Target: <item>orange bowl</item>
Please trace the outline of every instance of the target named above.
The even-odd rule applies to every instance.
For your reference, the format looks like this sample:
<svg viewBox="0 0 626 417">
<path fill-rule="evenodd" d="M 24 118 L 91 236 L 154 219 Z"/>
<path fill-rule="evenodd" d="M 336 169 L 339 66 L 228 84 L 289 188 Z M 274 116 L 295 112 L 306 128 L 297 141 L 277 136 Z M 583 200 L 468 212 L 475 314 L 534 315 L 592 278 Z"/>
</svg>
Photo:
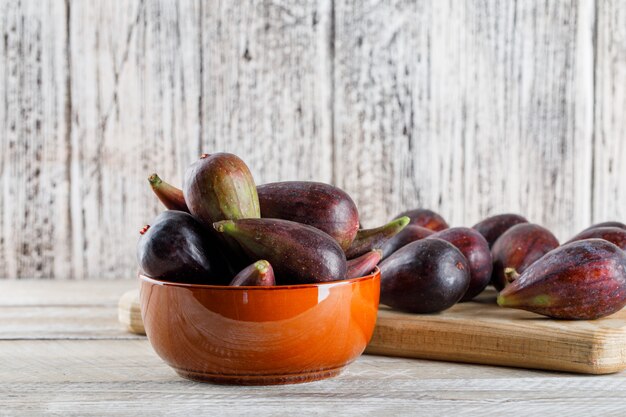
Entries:
<svg viewBox="0 0 626 417">
<path fill-rule="evenodd" d="M 194 380 L 230 384 L 263 385 L 307 382 L 337 376 L 344 367 L 361 355 L 372 335 L 376 320 L 379 300 L 380 272 L 378 268 L 370 275 L 354 279 L 314 284 L 265 287 L 234 287 L 176 283 L 157 280 L 140 275 L 141 312 L 147 335 L 157 354 L 182 377 Z"/>
</svg>

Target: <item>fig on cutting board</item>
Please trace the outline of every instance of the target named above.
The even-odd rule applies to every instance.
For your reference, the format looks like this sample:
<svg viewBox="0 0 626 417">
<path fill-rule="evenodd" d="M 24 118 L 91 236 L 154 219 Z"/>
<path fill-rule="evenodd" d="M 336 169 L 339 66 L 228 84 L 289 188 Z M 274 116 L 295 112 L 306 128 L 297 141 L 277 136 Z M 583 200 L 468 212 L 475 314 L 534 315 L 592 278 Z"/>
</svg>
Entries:
<svg viewBox="0 0 626 417">
<path fill-rule="evenodd" d="M 233 276 L 228 274 L 226 265 L 216 238 L 209 233 L 192 215 L 181 211 L 169 210 L 158 215 L 150 225 L 142 229 L 137 248 L 138 263 L 145 274 L 150 277 L 169 281 L 211 284 L 222 284 L 224 280 Z"/>
<path fill-rule="evenodd" d="M 149 176 L 148 180 L 154 193 L 155 193 L 158 198 L 168 209 L 189 212 L 188 208 L 185 201 L 182 190 L 175 187 L 162 180 L 156 173 Z"/>
<path fill-rule="evenodd" d="M 449 226 L 441 215 L 433 211 L 428 209 L 419 208 L 417 209 L 409 210 L 404 212 L 400 214 L 397 218 L 405 216 L 410 218 L 410 225 L 416 225 L 421 226 L 434 231 L 439 231 L 448 228 Z"/>
<path fill-rule="evenodd" d="M 520 274 L 534 262 L 553 249 L 559 246 L 557 238 L 548 230 L 538 225 L 529 223 L 523 223 L 514 226 L 509 229 L 500 236 L 492 247 L 493 268 L 492 283 L 498 291 L 502 290 L 516 274 Z"/>
<path fill-rule="evenodd" d="M 460 251 L 450 243 L 440 239 L 428 238 L 413 242 L 401 248 L 379 264 L 381 275 L 381 302 L 393 308 L 415 313 L 432 313 L 444 310 L 450 307 L 460 300 L 467 291 L 470 281 L 469 266 L 466 259 Z"/>
<path fill-rule="evenodd" d="M 266 218 L 275 218 L 293 221 L 315 227 L 327 233 L 339 243 L 343 250 L 347 249 L 355 238 L 359 225 L 358 211 L 356 205 L 347 193 L 336 187 L 323 183 L 299 181 L 288 181 L 265 184 L 257 187 L 261 217 Z"/>
<path fill-rule="evenodd" d="M 469 301 L 482 292 L 489 283 L 491 278 L 492 270 L 492 263 L 491 252 L 487 242 L 483 236 L 477 231 L 473 229 L 464 227 L 455 227 L 440 231 L 427 238 L 435 238 L 444 240 L 452 244 L 459 249 L 468 261 L 470 276 L 470 283 L 468 289 L 461 299 L 461 301 Z"/>
<path fill-rule="evenodd" d="M 314 227 L 286 220 L 276 219 L 242 219 L 233 221 L 221 221 L 214 224 L 215 230 L 235 240 L 251 259 L 265 259 L 271 264 L 276 275 L 276 279 L 279 284 L 301 284 L 341 280 L 346 278 L 346 259 L 343 251 L 337 242 L 325 233 Z"/>
<path fill-rule="evenodd" d="M 186 171 L 183 185 L 184 198 L 191 213 L 209 227 L 215 222 L 223 220 L 233 220 L 245 218 L 260 218 L 259 204 L 256 186 L 250 170 L 242 160 L 235 155 L 227 153 L 216 153 L 214 154 L 203 154 L 198 161 L 194 162 Z"/>
<path fill-rule="evenodd" d="M 626 305 L 626 253 L 610 242 L 600 239 L 587 239 L 566 244 L 548 253 L 528 268 L 499 294 L 497 302 L 501 306 L 522 309 L 558 319 L 595 319 L 609 315 L 618 311 Z"/>
<path fill-rule="evenodd" d="M 265 260 L 259 260 L 240 271 L 229 284 L 231 286 L 271 286 L 275 285 L 275 277 L 273 269 L 270 263 Z"/>
<path fill-rule="evenodd" d="M 374 250 L 366 253 L 356 258 L 347 261 L 347 272 L 346 276 L 348 280 L 349 279 L 361 277 L 366 275 L 373 271 L 376 266 L 380 261 L 382 257 L 382 251 L 378 249 Z"/>
<path fill-rule="evenodd" d="M 386 241 L 382 246 L 382 254 L 384 259 L 400 248 L 414 241 L 422 239 L 435 233 L 434 231 L 420 226 L 409 224 L 398 233 Z"/>
<path fill-rule="evenodd" d="M 488 217 L 473 226 L 472 228 L 478 231 L 486 240 L 491 248 L 495 242 L 502 234 L 515 225 L 523 223 L 528 223 L 528 220 L 521 215 L 508 213 Z"/>
<path fill-rule="evenodd" d="M 606 240 L 614 244 L 619 247 L 623 250 L 626 250 L 626 229 L 622 229 L 617 227 L 598 227 L 594 228 L 588 229 L 580 233 L 571 239 L 568 243 L 581 240 L 593 238 L 597 238 Z"/>
<path fill-rule="evenodd" d="M 379 227 L 371 229 L 359 229 L 356 234 L 356 236 L 349 248 L 345 252 L 347 258 L 350 259 L 355 258 L 375 249 L 380 249 L 385 242 L 397 234 L 406 227 L 409 222 L 409 217 L 401 217 Z"/>
<path fill-rule="evenodd" d="M 616 221 L 606 221 L 608 222 L 603 222 L 595 224 L 591 226 L 584 230 L 582 231 L 584 232 L 589 230 L 592 229 L 603 227 L 615 227 L 626 230 L 626 224 Z"/>
</svg>

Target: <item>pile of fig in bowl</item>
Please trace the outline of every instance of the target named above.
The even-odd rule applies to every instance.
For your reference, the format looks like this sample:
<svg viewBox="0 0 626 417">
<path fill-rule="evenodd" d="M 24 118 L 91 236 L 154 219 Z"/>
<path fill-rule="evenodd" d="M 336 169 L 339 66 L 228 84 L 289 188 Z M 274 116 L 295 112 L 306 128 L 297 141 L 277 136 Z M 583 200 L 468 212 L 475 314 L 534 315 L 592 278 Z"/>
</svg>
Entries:
<svg viewBox="0 0 626 417">
<path fill-rule="evenodd" d="M 237 384 L 278 384 L 310 381 L 334 376 L 363 352 L 374 331 L 380 294 L 380 272 L 377 267 L 382 252 L 375 248 L 382 239 L 400 230 L 409 220 L 404 218 L 377 229 L 359 231 L 358 211 L 352 199 L 343 191 L 328 184 L 295 181 L 256 185 L 249 169 L 241 159 L 231 153 L 202 154 L 187 170 L 181 190 L 163 181 L 155 174 L 148 178 L 155 193 L 168 209 L 141 230 L 137 252 L 140 269 L 140 294 L 142 315 L 147 335 L 158 355 L 182 376 L 195 380 Z"/>
</svg>

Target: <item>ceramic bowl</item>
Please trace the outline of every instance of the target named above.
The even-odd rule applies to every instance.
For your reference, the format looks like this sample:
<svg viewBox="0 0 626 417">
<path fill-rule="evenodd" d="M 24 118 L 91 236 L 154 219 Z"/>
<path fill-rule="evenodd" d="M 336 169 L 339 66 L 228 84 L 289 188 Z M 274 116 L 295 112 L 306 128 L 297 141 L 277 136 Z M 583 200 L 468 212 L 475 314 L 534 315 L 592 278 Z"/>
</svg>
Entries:
<svg viewBox="0 0 626 417">
<path fill-rule="evenodd" d="M 147 335 L 156 353 L 182 377 L 194 380 L 230 384 L 261 385 L 308 382 L 338 375 L 344 367 L 361 355 L 372 335 L 376 320 L 379 298 L 380 272 L 377 268 L 374 273 L 360 278 L 316 284 L 264 287 L 232 287 L 176 283 L 157 280 L 140 275 L 141 312 Z"/>
</svg>

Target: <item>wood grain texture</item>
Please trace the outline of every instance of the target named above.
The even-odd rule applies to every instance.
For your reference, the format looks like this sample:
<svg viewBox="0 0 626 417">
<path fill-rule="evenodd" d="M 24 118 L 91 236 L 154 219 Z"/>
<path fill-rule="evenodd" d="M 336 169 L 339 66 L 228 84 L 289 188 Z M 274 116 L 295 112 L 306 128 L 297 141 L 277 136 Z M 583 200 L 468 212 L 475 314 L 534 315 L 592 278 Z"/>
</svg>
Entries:
<svg viewBox="0 0 626 417">
<path fill-rule="evenodd" d="M 244 2 L 217 1 L 204 4 L 202 8 L 202 148 L 205 153 L 220 150 L 236 153 L 247 162 L 258 183 L 289 180 L 315 180 L 330 183 L 332 170 L 331 81 L 331 0 L 282 0 L 276 1 Z"/>
<path fill-rule="evenodd" d="M 594 223 L 613 218 L 626 219 L 626 192 L 623 182 L 626 175 L 626 8 L 625 1 L 598 1 L 596 22 L 597 30 L 597 46 L 595 68 L 594 146 L 593 211 Z"/>
<path fill-rule="evenodd" d="M 147 187 L 146 176 L 156 171 L 167 181 L 180 186 L 185 167 L 202 152 L 231 151 L 246 159 L 258 182 L 300 179 L 330 182 L 346 189 L 358 204 L 365 226 L 376 226 L 408 207 L 424 206 L 438 210 L 454 225 L 471 225 L 486 215 L 515 210 L 553 230 L 562 241 L 594 221 L 626 220 L 623 187 L 626 119 L 624 1 L 564 0 L 438 2 L 434 1 L 266 0 L 241 4 L 217 0 L 120 0 L 88 2 L 71 0 L 8 0 L 0 4 L 0 176 L 0 277 L 77 279 L 128 278 L 134 276 L 136 231 L 162 209 Z"/>
<path fill-rule="evenodd" d="M 114 415 L 118 416 L 206 414 L 227 415 L 359 415 L 501 415 L 507 413 L 526 415 L 623 415 L 626 398 L 626 372 L 594 377 L 551 372 L 363 355 L 337 378 L 307 384 L 265 387 L 236 387 L 197 383 L 181 379 L 156 356 L 146 339 L 120 340 L 125 335 L 111 332 L 106 340 L 67 340 L 86 326 L 77 321 L 67 322 L 64 333 L 60 328 L 57 340 L 33 340 L 33 334 L 23 334 L 24 340 L 0 340 L 0 415 L 21 416 L 48 414 L 89 416 Z M 70 308 L 79 298 L 96 306 L 108 305 L 114 319 L 116 306 L 111 300 L 112 289 L 123 291 L 126 283 L 117 281 L 68 282 L 51 282 L 36 304 L 51 305 L 66 299 Z M 5 282 L 1 286 L 14 306 L 34 304 L 32 281 Z M 37 314 L 47 314 L 44 309 L 36 308 Z"/>
<path fill-rule="evenodd" d="M 470 225 L 487 215 L 505 211 L 521 212 L 531 220 L 548 226 L 562 238 L 590 222 L 591 108 L 593 69 L 593 7 L 585 2 L 508 2 L 454 3 L 423 1 L 415 2 L 392 1 L 372 2 L 354 1 L 336 3 L 335 76 L 335 153 L 339 184 L 355 196 L 367 224 L 382 222 L 407 208 L 423 206 L 439 210 L 453 225 Z"/>
<path fill-rule="evenodd" d="M 69 239 L 69 184 L 67 106 L 67 28 L 65 4 L 59 0 L 5 1 L 0 3 L 0 32 L 3 38 L 0 47 L 0 183 L 0 275 L 4 277 L 28 276 L 42 278 L 69 275 L 71 266 Z"/>
<path fill-rule="evenodd" d="M 136 270 L 135 249 L 139 228 L 150 221 L 161 208 L 150 191 L 146 178 L 155 171 L 172 184 L 181 184 L 181 169 L 197 150 L 200 136 L 199 119 L 200 59 L 193 51 L 197 50 L 200 40 L 198 2 L 136 1 L 89 2 L 71 2 L 70 34 L 72 111 L 72 239 L 74 268 L 72 277 L 131 278 Z"/>
</svg>

